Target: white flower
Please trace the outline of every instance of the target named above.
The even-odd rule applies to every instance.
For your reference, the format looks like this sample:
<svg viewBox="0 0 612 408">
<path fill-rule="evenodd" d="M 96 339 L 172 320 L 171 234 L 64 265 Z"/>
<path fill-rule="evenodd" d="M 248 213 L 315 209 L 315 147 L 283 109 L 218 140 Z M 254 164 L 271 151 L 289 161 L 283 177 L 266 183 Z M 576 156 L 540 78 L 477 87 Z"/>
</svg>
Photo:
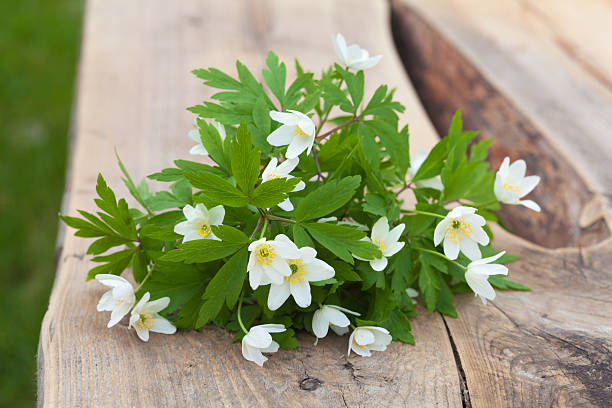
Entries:
<svg viewBox="0 0 612 408">
<path fill-rule="evenodd" d="M 386 217 L 382 217 L 372 226 L 371 239 L 366 237 L 362 239 L 371 242 L 377 246 L 382 253 L 382 257 L 369 260 L 370 264 L 373 270 L 377 271 L 381 271 L 385 269 L 388 263 L 387 258 L 392 256 L 402 249 L 405 244 L 404 242 L 398 241 L 405 227 L 405 224 L 400 224 L 390 231 L 388 221 Z M 362 260 L 367 260 L 356 256 L 352 255 L 356 258 Z"/>
<path fill-rule="evenodd" d="M 165 297 L 149 302 L 150 297 L 150 293 L 146 292 L 131 312 L 129 327 L 134 327 L 138 336 L 141 340 L 146 342 L 149 338 L 149 331 L 166 334 L 172 334 L 176 332 L 176 327 L 171 324 L 168 320 L 158 314 L 158 312 L 166 308 L 170 301 L 170 297 Z"/>
<path fill-rule="evenodd" d="M 253 290 L 257 289 L 260 285 L 266 285 L 272 283 L 280 285 L 288 277 L 292 274 L 291 268 L 286 260 L 299 256 L 299 252 L 294 250 L 294 246 L 290 246 L 284 240 L 280 240 L 278 235 L 275 240 L 266 240 L 265 237 L 251 243 L 248 248 L 250 255 L 247 270 L 249 274 L 249 281 Z"/>
<path fill-rule="evenodd" d="M 367 50 L 360 48 L 356 43 L 347 47 L 346 41 L 342 35 L 339 32 L 333 41 L 335 50 L 340 61 L 346 67 L 357 70 L 361 70 L 373 67 L 379 62 L 382 57 L 381 55 L 370 57 Z"/>
<path fill-rule="evenodd" d="M 315 139 L 315 123 L 306 115 L 298 111 L 288 110 L 291 113 L 274 111 L 270 111 L 270 118 L 283 124 L 267 137 L 267 142 L 274 146 L 278 146 L 289 145 L 286 152 L 286 157 L 290 159 L 298 157 L 305 149 L 309 155 Z"/>
<path fill-rule="evenodd" d="M 111 317 L 108 323 L 107 327 L 111 327 L 118 323 L 131 309 L 135 302 L 135 296 L 133 288 L 130 282 L 120 276 L 109 274 L 99 274 L 94 278 L 104 285 L 113 288 L 105 293 L 100 299 L 97 306 L 97 311 L 111 311 Z"/>
<path fill-rule="evenodd" d="M 338 221 L 337 217 L 333 216 L 329 217 L 326 217 L 318 219 L 317 222 L 318 223 L 337 222 L 338 225 L 348 225 L 356 228 L 362 231 L 369 231 L 369 227 L 366 227 L 368 226 L 353 221 L 347 220 Z"/>
<path fill-rule="evenodd" d="M 262 176 L 263 183 L 278 178 L 282 178 L 289 179 L 294 177 L 288 174 L 295 169 L 299 162 L 299 158 L 288 159 L 277 166 L 278 159 L 274 157 L 270 161 L 264 170 Z M 294 208 L 289 198 L 278 204 L 280 208 L 286 211 L 292 211 Z M 299 181 L 295 188 L 291 191 L 295 192 L 303 190 L 305 188 L 305 184 L 303 181 Z"/>
<path fill-rule="evenodd" d="M 286 235 L 280 234 L 276 236 L 275 240 L 285 243 L 296 253 L 295 257 L 285 260 L 291 271 L 291 276 L 286 276 L 281 284 L 275 284 L 273 281 L 269 292 L 267 305 L 270 310 L 277 310 L 292 295 L 297 305 L 303 308 L 308 307 L 311 303 L 311 292 L 309 282 L 326 280 L 334 276 L 335 272 L 333 268 L 325 262 L 314 257 L 318 254 L 315 249 L 310 247 L 306 247 L 298 248 Z"/>
<path fill-rule="evenodd" d="M 203 146 L 199 130 L 199 126 L 195 117 L 194 122 L 196 128 L 189 131 L 188 135 L 191 139 L 197 143 L 190 150 L 190 154 L 195 155 L 208 155 L 207 149 Z M 225 127 L 214 119 L 211 123 L 219 133 L 222 141 L 224 141 L 226 137 Z"/>
<path fill-rule="evenodd" d="M 500 264 L 489 264 L 495 261 L 505 254 L 505 250 L 496 255 L 486 258 L 477 260 L 470 263 L 465 274 L 466 281 L 470 288 L 474 291 L 475 295 L 479 296 L 484 304 L 486 304 L 486 299 L 491 300 L 495 298 L 496 294 L 488 280 L 488 276 L 493 275 L 507 275 L 509 269 L 505 266 Z"/>
<path fill-rule="evenodd" d="M 342 335 L 348 332 L 348 326 L 350 325 L 350 321 L 346 315 L 343 312 L 359 316 L 361 314 L 336 305 L 323 305 L 322 307 L 314 312 L 312 323 L 312 329 L 317 339 L 324 338 L 327 334 L 330 327 L 337 335 Z"/>
<path fill-rule="evenodd" d="M 478 244 L 485 245 L 489 244 L 489 238 L 482 227 L 487 223 L 482 216 L 475 214 L 476 208 L 460 206 L 453 209 L 447 215 L 436 227 L 434 233 L 434 245 L 437 246 L 444 240 L 444 253 L 449 259 L 453 260 L 457 258 L 460 250 L 471 260 L 481 259 L 481 253 Z"/>
<path fill-rule="evenodd" d="M 268 358 L 262 355 L 262 352 L 272 353 L 278 351 L 280 345 L 272 339 L 270 333 L 277 333 L 286 331 L 284 324 L 265 324 L 251 327 L 246 335 L 242 338 L 242 353 L 245 359 L 253 362 L 260 366 L 263 366 L 263 364 Z"/>
<path fill-rule="evenodd" d="M 214 235 L 211 230 L 211 225 L 222 225 L 225 214 L 225 210 L 223 206 L 219 205 L 214 207 L 209 210 L 203 204 L 199 203 L 194 207 L 187 205 L 183 208 L 183 212 L 187 220 L 179 223 L 174 227 L 174 232 L 184 236 L 183 243 L 193 240 L 202 239 L 209 239 L 220 240 Z"/>
<path fill-rule="evenodd" d="M 411 166 L 408 171 L 411 179 L 415 176 L 421 166 L 429 154 L 423 151 L 419 151 L 417 155 L 411 160 Z M 441 181 L 438 177 L 434 177 L 427 179 L 421 180 L 414 182 L 415 186 L 418 188 L 430 188 L 438 190 L 443 190 L 444 187 Z"/>
<path fill-rule="evenodd" d="M 519 204 L 527 207 L 535 211 L 540 212 L 540 206 L 532 200 L 521 200 L 520 198 L 530 193 L 540 181 L 540 176 L 525 176 L 526 168 L 526 163 L 522 160 L 518 160 L 510 165 L 510 161 L 509 157 L 505 157 L 496 175 L 494 190 L 497 199 L 503 203 L 516 205 Z"/>
<path fill-rule="evenodd" d="M 348 356 L 350 356 L 351 349 L 356 353 L 362 356 L 371 356 L 371 350 L 380 351 L 384 351 L 391 342 L 392 338 L 388 331 L 384 328 L 373 326 L 361 326 L 363 327 L 358 327 L 354 330 L 349 339 Z"/>
</svg>

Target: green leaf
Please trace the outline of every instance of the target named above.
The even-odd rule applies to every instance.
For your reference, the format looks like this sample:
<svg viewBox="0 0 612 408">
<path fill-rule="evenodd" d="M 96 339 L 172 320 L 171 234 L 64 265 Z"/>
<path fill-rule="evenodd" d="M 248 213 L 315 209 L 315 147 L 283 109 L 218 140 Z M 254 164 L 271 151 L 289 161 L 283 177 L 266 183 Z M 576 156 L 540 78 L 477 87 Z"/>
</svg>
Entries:
<svg viewBox="0 0 612 408">
<path fill-rule="evenodd" d="M 206 325 L 209 321 L 214 319 L 221 309 L 224 303 L 231 309 L 237 301 L 246 276 L 247 270 L 248 252 L 246 246 L 244 248 L 232 256 L 221 268 L 207 286 L 202 298 L 204 302 L 199 310 L 196 328 L 200 328 Z"/>
<path fill-rule="evenodd" d="M 401 299 L 405 293 L 406 290 L 413 281 L 412 271 L 413 267 L 411 257 L 411 252 L 409 247 L 405 246 L 395 257 L 389 268 L 389 272 L 392 274 L 391 281 L 391 289 L 397 301 Z"/>
<path fill-rule="evenodd" d="M 281 110 L 283 110 L 284 106 L 285 85 L 286 77 L 286 68 L 285 63 L 280 63 L 277 55 L 270 51 L 266 59 L 266 65 L 268 69 L 261 70 L 263 77 L 270 90 L 277 98 L 281 105 Z"/>
<path fill-rule="evenodd" d="M 361 240 L 365 235 L 365 233 L 353 227 L 326 223 L 315 223 L 311 224 L 303 224 L 314 239 L 341 259 L 353 265 L 353 254 L 365 259 L 373 259 L 382 256 L 380 251 L 375 245 L 370 242 Z"/>
<path fill-rule="evenodd" d="M 161 257 L 160 260 L 170 262 L 183 262 L 188 264 L 197 263 L 203 263 L 223 258 L 233 254 L 245 245 L 240 243 L 218 241 L 210 239 L 203 239 L 186 242 L 180 248 L 172 250 Z"/>
<path fill-rule="evenodd" d="M 361 176 L 352 176 L 337 180 L 329 181 L 310 193 L 301 200 L 295 211 L 296 219 L 300 222 L 325 216 L 345 205 L 352 197 L 359 186 L 361 181 Z"/>
<path fill-rule="evenodd" d="M 297 224 L 293 224 L 293 240 L 296 245 L 300 248 L 306 246 L 310 247 L 314 247 L 314 244 L 304 228 Z"/>
<path fill-rule="evenodd" d="M 231 184 L 226 180 L 211 173 L 205 172 L 200 172 L 184 171 L 185 176 L 195 188 L 199 188 L 204 194 L 220 203 L 220 204 L 232 207 L 242 207 L 249 201 L 247 196 Z"/>
<path fill-rule="evenodd" d="M 412 181 L 416 181 L 431 178 L 439 175 L 444 165 L 444 159 L 446 158 L 448 149 L 448 138 L 444 138 L 439 141 L 429 153 L 427 157 L 418 170 L 412 179 Z"/>
<path fill-rule="evenodd" d="M 361 203 L 363 210 L 372 214 L 380 216 L 387 216 L 387 206 L 386 202 L 383 198 L 376 194 L 370 193 L 365 194 L 364 202 Z"/>
<path fill-rule="evenodd" d="M 488 279 L 491 284 L 495 287 L 502 290 L 508 290 L 527 291 L 531 291 L 530 288 L 521 284 L 499 276 L 495 275 L 491 275 Z"/>
<path fill-rule="evenodd" d="M 356 272 L 353 269 L 350 265 L 342 261 L 336 260 L 332 260 L 328 262 L 335 270 L 335 278 L 340 281 L 344 281 L 357 282 L 362 281 L 361 276 Z"/>
<path fill-rule="evenodd" d="M 322 79 L 318 82 L 324 92 L 323 97 L 328 104 L 333 105 L 337 105 L 345 112 L 349 113 L 353 113 L 354 109 L 352 103 L 348 99 L 344 93 L 339 89 L 337 85 L 330 80 L 326 79 Z"/>
<path fill-rule="evenodd" d="M 104 263 L 93 268 L 88 272 L 87 279 L 88 280 L 94 279 L 97 274 L 109 274 L 120 275 L 128 266 L 131 261 L 134 254 L 135 254 L 136 250 L 131 248 L 129 249 L 122 250 L 111 254 L 102 256 L 97 256 L 92 258 L 93 263 L 94 262 Z"/>
<path fill-rule="evenodd" d="M 112 236 L 104 236 L 91 243 L 87 250 L 87 254 L 92 254 L 97 255 L 105 252 L 110 248 L 123 245 L 131 241 L 124 238 Z"/>
<path fill-rule="evenodd" d="M 198 118 L 197 122 L 200 136 L 202 143 L 208 154 L 218 165 L 225 169 L 229 169 L 229 163 L 224 151 L 224 142 L 221 138 L 221 136 L 218 131 L 213 125 L 206 122 Z"/>
<path fill-rule="evenodd" d="M 220 239 L 225 242 L 229 242 L 239 244 L 245 244 L 249 241 L 249 237 L 241 231 L 233 227 L 225 225 L 212 225 L 211 229 L 214 235 Z"/>
<path fill-rule="evenodd" d="M 397 131 L 397 127 L 387 121 L 379 120 L 371 120 L 362 122 L 367 126 L 370 127 L 379 138 L 385 148 L 385 152 L 389 155 L 391 162 L 398 167 L 400 175 L 404 177 L 410 165 L 408 128 L 406 127 L 400 132 Z"/>
<path fill-rule="evenodd" d="M 457 318 L 457 313 L 453 303 L 453 293 L 443 279 L 440 279 L 440 289 L 436 306 L 436 310 L 446 315 Z"/>
<path fill-rule="evenodd" d="M 178 263 L 158 262 L 155 266 L 150 278 L 142 285 L 141 293 L 150 292 L 151 298 L 155 299 L 167 296 L 171 299 L 166 311 L 169 313 L 175 311 L 192 297 L 193 295 L 202 290 L 207 274 L 195 266 Z"/>
<path fill-rule="evenodd" d="M 421 291 L 424 302 L 430 314 L 435 310 L 438 300 L 438 296 L 440 289 L 440 280 L 437 273 L 428 262 L 425 261 L 423 257 L 420 257 L 421 261 L 421 268 L 419 274 L 419 287 Z"/>
<path fill-rule="evenodd" d="M 252 194 L 250 202 L 258 208 L 270 208 L 282 202 L 289 196 L 286 194 L 292 191 L 300 180 L 300 178 L 294 178 L 288 179 L 282 178 L 279 178 L 264 182 L 258 186 Z"/>
<path fill-rule="evenodd" d="M 356 112 L 360 104 L 363 99 L 364 91 L 364 75 L 363 71 L 358 71 L 355 75 L 345 70 L 339 65 L 335 64 L 336 71 L 340 73 L 346 84 L 353 103 L 354 108 L 354 112 Z"/>
<path fill-rule="evenodd" d="M 394 341 L 400 341 L 404 343 L 415 345 L 415 341 L 413 336 L 411 333 L 411 328 L 410 323 L 408 319 L 404 313 L 399 310 L 395 309 L 390 311 L 387 319 L 380 323 L 380 326 L 386 328 L 390 333 Z"/>
<path fill-rule="evenodd" d="M 151 212 L 150 208 L 147 205 L 144 198 L 140 193 L 138 189 L 126 169 L 120 158 L 116 149 L 115 150 L 115 154 L 118 161 L 118 164 L 125 178 L 122 178 L 123 181 L 130 193 L 147 212 Z"/>
<path fill-rule="evenodd" d="M 252 146 L 252 138 L 245 122 L 243 121 L 238 129 L 236 137 L 232 142 L 231 147 L 231 167 L 233 175 L 240 189 L 246 194 L 250 193 L 254 186 L 259 176 L 260 157 L 259 151 Z"/>
</svg>

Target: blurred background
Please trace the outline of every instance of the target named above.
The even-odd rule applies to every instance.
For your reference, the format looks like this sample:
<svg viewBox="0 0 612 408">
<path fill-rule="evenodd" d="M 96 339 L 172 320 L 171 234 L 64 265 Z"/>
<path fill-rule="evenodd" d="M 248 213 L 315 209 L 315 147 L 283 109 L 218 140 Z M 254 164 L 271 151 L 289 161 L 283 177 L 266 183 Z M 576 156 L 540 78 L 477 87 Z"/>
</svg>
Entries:
<svg viewBox="0 0 612 408">
<path fill-rule="evenodd" d="M 36 399 L 36 355 L 41 321 L 48 304 L 48 300 L 55 273 L 55 244 L 58 225 L 58 215 L 64 183 L 69 129 L 79 48 L 83 2 L 79 0 L 8 0 L 0 2 L 0 49 L 2 53 L 0 68 L 0 159 L 2 166 L 0 178 L 0 296 L 0 407 L 34 406 Z"/>
</svg>

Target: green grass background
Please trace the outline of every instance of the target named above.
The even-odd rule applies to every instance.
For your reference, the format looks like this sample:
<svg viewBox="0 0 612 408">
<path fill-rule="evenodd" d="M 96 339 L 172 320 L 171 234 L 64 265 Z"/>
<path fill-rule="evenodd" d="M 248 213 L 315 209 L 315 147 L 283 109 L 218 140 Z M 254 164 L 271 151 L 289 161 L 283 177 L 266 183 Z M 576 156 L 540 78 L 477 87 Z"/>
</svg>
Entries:
<svg viewBox="0 0 612 408">
<path fill-rule="evenodd" d="M 33 406 L 36 400 L 36 354 L 41 321 L 48 304 L 48 299 L 55 272 L 55 245 L 58 223 L 57 214 L 59 210 L 65 175 L 68 136 L 80 38 L 83 4 L 81 0 L 2 0 L 0 4 L 0 207 L 0 406 L 7 407 Z"/>
</svg>

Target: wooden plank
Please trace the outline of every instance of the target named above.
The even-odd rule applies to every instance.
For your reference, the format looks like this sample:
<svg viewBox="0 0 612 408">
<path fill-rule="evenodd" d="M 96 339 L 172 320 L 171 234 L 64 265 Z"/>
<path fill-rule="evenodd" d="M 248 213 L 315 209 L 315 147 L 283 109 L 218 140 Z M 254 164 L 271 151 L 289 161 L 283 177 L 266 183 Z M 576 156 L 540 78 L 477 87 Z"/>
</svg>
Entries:
<svg viewBox="0 0 612 408">
<path fill-rule="evenodd" d="M 335 59 L 330 36 L 338 30 L 373 52 L 384 54 L 383 62 L 368 73 L 369 93 L 381 81 L 398 87 L 397 98 L 409 107 L 404 118 L 411 125 L 414 149 L 430 147 L 437 137 L 404 75 L 394 51 L 388 21 L 388 4 L 383 1 L 265 1 L 144 1 L 92 0 L 87 2 L 75 121 L 72 159 L 66 196 L 67 211 L 72 214 L 78 208 L 91 209 L 96 175 L 100 169 L 120 195 L 128 195 L 120 181 L 113 150 L 115 146 L 136 179 L 171 164 L 176 157 L 188 158 L 189 140 L 186 136 L 193 119 L 184 109 L 212 95 L 189 72 L 193 68 L 213 66 L 232 72 L 235 59 L 239 58 L 256 72 L 262 67 L 266 52 L 273 48 L 286 62 L 297 56 L 306 68 L 317 70 Z M 152 336 L 148 344 L 140 342 L 125 322 L 107 331 L 107 317 L 94 309 L 105 288 L 83 280 L 91 264 L 85 255 L 87 242 L 73 237 L 70 231 L 64 235 L 54 290 L 42 325 L 39 352 L 39 406 L 47 406 L 395 406 L 461 406 L 459 376 L 444 324 L 440 316 L 420 316 L 412 325 L 418 344 L 417 348 L 396 343 L 372 359 L 346 358 L 346 338 L 326 338 L 314 349 L 310 336 L 301 336 L 299 350 L 276 353 L 262 369 L 243 359 L 238 344 L 231 345 L 231 334 L 216 328 L 185 332 L 170 336 Z"/>
<path fill-rule="evenodd" d="M 519 255 L 521 259 L 510 266 L 511 277 L 533 288 L 530 293 L 500 292 L 494 302 L 485 307 L 466 296 L 457 299 L 458 320 L 445 318 L 465 378 L 469 399 L 465 402 L 473 407 L 512 406 L 608 406 L 612 400 L 612 332 L 611 281 L 612 240 L 609 233 L 612 216 L 607 198 L 612 191 L 609 175 L 610 132 L 601 126 L 612 120 L 612 104 L 607 100 L 605 84 L 590 71 L 577 69 L 548 37 L 550 31 L 535 29 L 525 17 L 527 2 L 501 2 L 436 0 L 428 2 L 394 0 L 393 7 L 395 37 L 410 76 L 435 125 L 442 129 L 449 113 L 460 106 L 463 110 L 465 122 L 494 139 L 493 153 L 498 162 L 506 155 L 525 158 L 529 169 L 544 177 L 535 199 L 543 205 L 545 218 L 529 222 L 532 212 L 521 218 L 516 208 L 502 212 L 512 231 L 520 234 L 527 240 L 522 240 L 498 228 L 495 246 Z M 576 27 L 575 17 L 552 6 L 539 11 L 555 17 L 559 27 Z M 557 30 L 556 34 L 569 43 L 581 44 L 582 37 Z M 612 5 L 600 11 L 612 16 Z M 596 61 L 607 67 L 604 57 Z M 568 246 L 560 249 L 548 249 L 543 247 Z"/>
</svg>

